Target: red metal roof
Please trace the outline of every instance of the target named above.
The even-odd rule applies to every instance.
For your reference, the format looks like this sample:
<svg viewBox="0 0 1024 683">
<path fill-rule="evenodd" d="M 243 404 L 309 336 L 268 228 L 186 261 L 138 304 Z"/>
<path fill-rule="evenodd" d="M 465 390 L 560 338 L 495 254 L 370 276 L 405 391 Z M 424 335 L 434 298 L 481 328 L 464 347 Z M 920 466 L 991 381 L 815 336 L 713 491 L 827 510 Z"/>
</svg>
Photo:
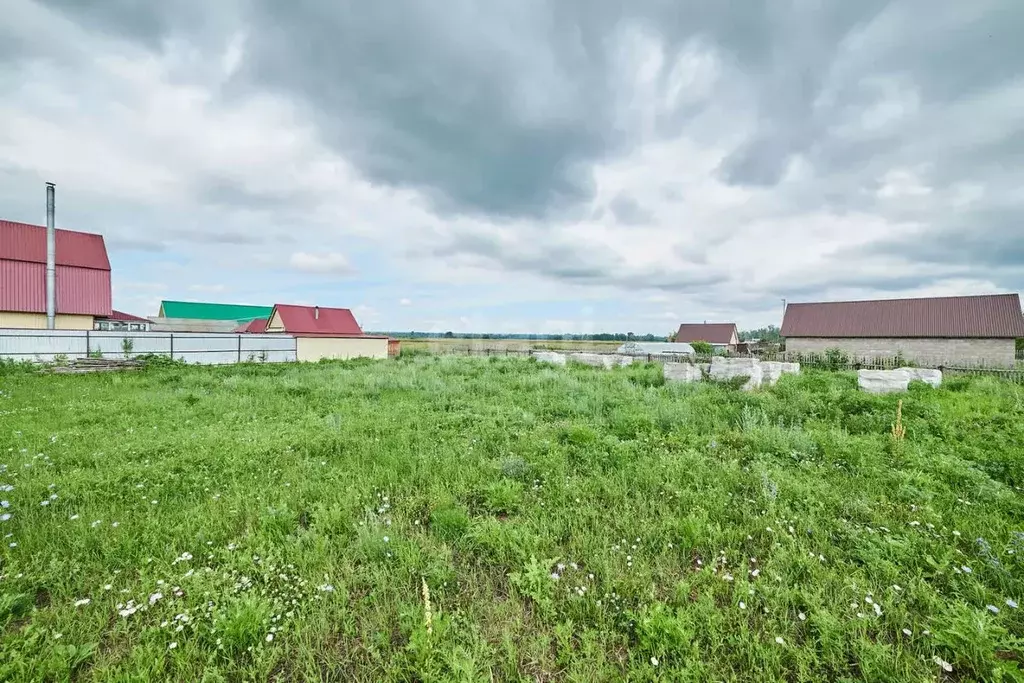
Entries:
<svg viewBox="0 0 1024 683">
<path fill-rule="evenodd" d="M 348 309 L 276 304 L 274 308 L 288 334 L 361 337 L 365 336 L 350 310 Z M 271 313 L 271 320 L 275 314 Z"/>
<path fill-rule="evenodd" d="M 268 319 L 264 318 L 258 318 L 239 326 L 233 330 L 236 333 L 242 333 L 261 334 L 265 332 Z"/>
<path fill-rule="evenodd" d="M 1018 294 L 858 301 L 807 303 L 792 303 L 787 306 L 781 330 L 782 337 L 926 337 L 949 338 L 1007 338 L 1024 337 L 1024 321 Z"/>
<path fill-rule="evenodd" d="M 689 343 L 697 341 L 705 341 L 712 344 L 732 344 L 734 334 L 738 340 L 737 327 L 735 323 L 719 323 L 687 324 L 680 324 L 675 341 Z"/>
<path fill-rule="evenodd" d="M 58 229 L 55 232 L 55 260 L 57 265 L 70 266 L 110 271 L 110 265 L 102 235 Z M 0 260 L 10 260 L 46 264 L 46 227 L 10 221 L 0 220 Z"/>
<path fill-rule="evenodd" d="M 128 313 L 115 310 L 112 310 L 110 314 L 105 319 L 117 321 L 140 322 L 150 322 L 148 319 L 136 316 Z"/>
<path fill-rule="evenodd" d="M 56 313 L 61 314 L 78 314 L 105 317 L 110 315 L 112 301 L 109 271 L 58 265 L 55 270 L 56 290 Z M 45 264 L 22 261 L 0 259 L 0 311 L 46 313 Z"/>
</svg>

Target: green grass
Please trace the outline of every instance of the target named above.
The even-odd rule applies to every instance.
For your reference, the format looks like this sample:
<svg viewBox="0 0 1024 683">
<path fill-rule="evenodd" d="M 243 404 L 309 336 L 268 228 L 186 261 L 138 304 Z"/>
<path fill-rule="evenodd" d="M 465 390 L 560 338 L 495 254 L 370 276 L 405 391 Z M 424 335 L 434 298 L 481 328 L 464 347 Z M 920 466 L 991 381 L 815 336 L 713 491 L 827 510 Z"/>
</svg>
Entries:
<svg viewBox="0 0 1024 683">
<path fill-rule="evenodd" d="M 0 680 L 644 681 L 1022 680 L 1024 617 L 1006 601 L 1024 601 L 1024 446 L 1024 389 L 989 378 L 951 379 L 941 391 L 915 384 L 902 399 L 906 441 L 896 444 L 889 435 L 899 397 L 862 395 L 853 375 L 809 372 L 753 394 L 708 384 L 663 386 L 657 365 L 617 369 L 551 368 L 522 358 L 413 357 L 383 362 L 154 369 L 138 372 L 53 377 L 9 369 L 0 379 L 0 484 L 12 485 L 0 551 Z M 424 616 L 423 582 L 433 610 L 429 630 Z"/>
</svg>

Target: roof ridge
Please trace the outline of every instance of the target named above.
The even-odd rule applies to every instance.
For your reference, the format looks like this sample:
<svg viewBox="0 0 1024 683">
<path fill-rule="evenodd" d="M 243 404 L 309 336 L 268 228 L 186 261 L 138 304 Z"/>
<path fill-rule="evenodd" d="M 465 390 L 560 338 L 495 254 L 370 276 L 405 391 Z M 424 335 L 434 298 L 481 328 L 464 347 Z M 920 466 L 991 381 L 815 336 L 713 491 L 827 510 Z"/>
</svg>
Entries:
<svg viewBox="0 0 1024 683">
<path fill-rule="evenodd" d="M 787 302 L 786 306 L 803 305 L 819 305 L 834 304 L 857 303 L 872 303 L 906 301 L 921 301 L 954 300 L 985 298 L 1008 297 L 1019 297 L 1019 293 L 1013 292 L 1003 292 L 1005 293 L 961 295 L 940 296 L 922 297 L 901 297 L 870 299 L 836 300 L 820 301 L 813 301 Z"/>
</svg>

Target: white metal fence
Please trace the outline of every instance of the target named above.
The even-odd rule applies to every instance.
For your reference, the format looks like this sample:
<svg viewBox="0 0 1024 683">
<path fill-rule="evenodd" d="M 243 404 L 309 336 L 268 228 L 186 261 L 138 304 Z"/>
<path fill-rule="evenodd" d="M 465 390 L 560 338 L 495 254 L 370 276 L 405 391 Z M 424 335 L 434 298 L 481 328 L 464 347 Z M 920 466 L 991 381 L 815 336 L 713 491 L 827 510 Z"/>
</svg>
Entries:
<svg viewBox="0 0 1024 683">
<path fill-rule="evenodd" d="M 0 358 L 34 362 L 52 362 L 56 359 L 74 359 L 90 357 L 124 358 L 148 354 L 166 355 L 189 363 L 204 364 L 229 364 L 249 361 L 270 362 L 297 361 L 295 338 L 290 336 L 204 333 L 55 330 L 0 329 Z"/>
</svg>

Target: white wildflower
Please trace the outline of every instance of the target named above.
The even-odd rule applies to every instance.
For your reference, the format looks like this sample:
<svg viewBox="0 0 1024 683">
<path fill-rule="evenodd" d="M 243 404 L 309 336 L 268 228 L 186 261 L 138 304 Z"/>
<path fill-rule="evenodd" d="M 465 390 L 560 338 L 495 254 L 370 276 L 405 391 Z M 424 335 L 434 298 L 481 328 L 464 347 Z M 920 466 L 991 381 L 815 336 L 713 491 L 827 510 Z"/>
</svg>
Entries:
<svg viewBox="0 0 1024 683">
<path fill-rule="evenodd" d="M 0 522 L 4 522 L 10 520 L 13 514 L 9 513 L 2 513 L 4 514 L 0 514 Z"/>
<path fill-rule="evenodd" d="M 1018 603 L 1015 600 L 1011 599 L 1006 599 L 1005 604 L 1011 608 L 1015 609 L 1018 607 Z"/>
<path fill-rule="evenodd" d="M 74 521 L 78 519 L 79 519 L 80 516 L 78 514 L 74 514 L 69 517 L 69 521 Z"/>
<path fill-rule="evenodd" d="M 656 667 L 659 665 L 659 661 L 656 656 L 655 658 L 653 655 L 650 659 L 652 666 Z"/>
<path fill-rule="evenodd" d="M 178 644 L 177 642 L 171 642 L 170 644 L 169 642 L 168 649 L 171 650 L 177 648 Z"/>
<path fill-rule="evenodd" d="M 149 596 L 149 605 L 153 605 L 165 596 L 160 592 L 155 592 Z"/>
<path fill-rule="evenodd" d="M 784 645 L 786 643 L 785 642 L 783 638 L 784 637 L 778 636 L 775 638 L 775 642 L 780 645 Z"/>
<path fill-rule="evenodd" d="M 273 641 L 274 637 L 274 633 L 268 633 L 268 634 L 265 639 L 268 643 Z"/>
<path fill-rule="evenodd" d="M 933 660 L 936 664 L 940 666 L 944 671 L 949 672 L 953 671 L 952 665 L 936 655 Z"/>
<path fill-rule="evenodd" d="M 904 628 L 903 627 L 902 632 L 902 633 L 908 637 L 912 637 L 912 632 L 910 629 Z"/>
<path fill-rule="evenodd" d="M 0 508 L 9 508 L 10 504 L 8 500 L 0 500 Z"/>
<path fill-rule="evenodd" d="M 800 621 L 804 621 L 806 620 L 806 616 L 805 613 L 801 612 L 798 614 L 798 618 Z"/>
<path fill-rule="evenodd" d="M 746 605 L 745 602 L 741 601 L 740 601 L 738 605 L 741 610 L 745 610 L 746 609 Z"/>
<path fill-rule="evenodd" d="M 972 569 L 966 565 L 962 565 L 961 568 L 962 571 L 967 574 L 971 574 L 972 573 Z"/>
<path fill-rule="evenodd" d="M 90 598 L 81 598 L 83 599 L 76 600 L 74 604 L 75 607 L 79 607 L 82 606 L 87 605 L 91 602 Z"/>
<path fill-rule="evenodd" d="M 999 609 L 999 608 L 994 605 L 986 605 L 986 609 L 993 614 L 998 614 L 1000 610 Z"/>
</svg>

